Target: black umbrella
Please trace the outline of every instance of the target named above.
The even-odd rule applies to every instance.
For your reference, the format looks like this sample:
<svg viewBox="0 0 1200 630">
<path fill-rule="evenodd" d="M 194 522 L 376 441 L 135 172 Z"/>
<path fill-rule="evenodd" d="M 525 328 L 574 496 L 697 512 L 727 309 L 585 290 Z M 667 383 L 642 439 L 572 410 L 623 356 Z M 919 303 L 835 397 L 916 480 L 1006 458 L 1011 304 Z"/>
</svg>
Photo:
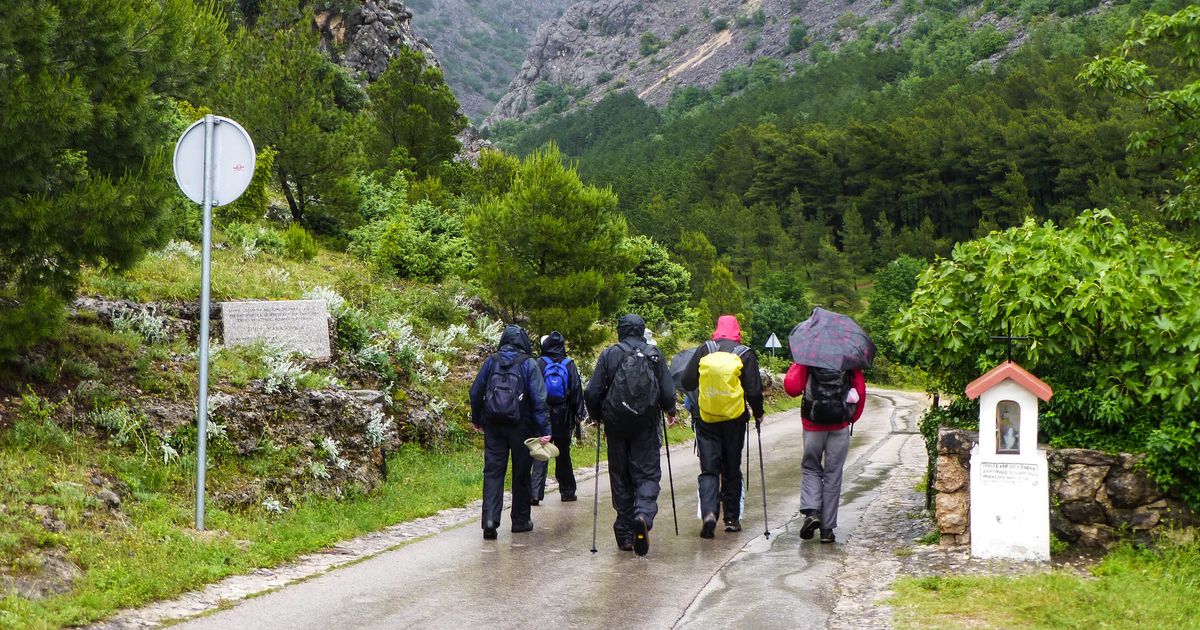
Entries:
<svg viewBox="0 0 1200 630">
<path fill-rule="evenodd" d="M 690 348 L 679 352 L 670 359 L 669 370 L 674 383 L 675 389 L 682 389 L 681 381 L 685 370 L 698 348 Z"/>
<path fill-rule="evenodd" d="M 809 318 L 800 323 L 789 333 L 788 340 L 793 361 L 798 364 L 829 369 L 843 370 L 866 369 L 872 365 L 876 350 L 874 343 L 862 328 L 851 317 L 817 307 Z"/>
</svg>

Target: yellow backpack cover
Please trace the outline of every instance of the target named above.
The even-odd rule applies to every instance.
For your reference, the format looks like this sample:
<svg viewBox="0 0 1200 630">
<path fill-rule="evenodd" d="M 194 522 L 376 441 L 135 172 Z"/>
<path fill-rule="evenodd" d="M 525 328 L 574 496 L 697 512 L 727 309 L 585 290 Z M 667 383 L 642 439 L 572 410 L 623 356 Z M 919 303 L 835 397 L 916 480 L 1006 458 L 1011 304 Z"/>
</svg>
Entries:
<svg viewBox="0 0 1200 630">
<path fill-rule="evenodd" d="M 699 380 L 698 397 L 701 419 L 705 422 L 714 423 L 737 419 L 746 413 L 746 405 L 740 377 L 743 366 L 742 357 L 749 349 L 739 344 L 733 352 L 721 351 L 715 341 L 707 341 L 708 353 L 699 361 Z"/>
</svg>

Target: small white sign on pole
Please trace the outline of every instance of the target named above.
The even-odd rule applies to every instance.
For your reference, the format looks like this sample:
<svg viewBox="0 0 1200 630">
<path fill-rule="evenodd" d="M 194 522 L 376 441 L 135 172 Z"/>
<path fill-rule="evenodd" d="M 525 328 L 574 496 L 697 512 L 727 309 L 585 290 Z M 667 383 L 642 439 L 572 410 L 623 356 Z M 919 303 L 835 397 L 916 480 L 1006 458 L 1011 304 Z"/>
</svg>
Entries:
<svg viewBox="0 0 1200 630">
<path fill-rule="evenodd" d="M 198 531 L 204 530 L 208 369 L 209 316 L 210 308 L 211 219 L 213 206 L 231 203 L 243 194 L 252 180 L 255 164 L 254 146 L 247 132 L 233 120 L 209 114 L 186 129 L 176 146 L 173 163 L 177 183 L 188 198 L 202 205 L 203 232 L 199 345 L 199 394 L 197 424 L 197 464 L 195 506 L 195 524 Z"/>
<path fill-rule="evenodd" d="M 771 350 L 772 358 L 774 355 L 776 349 L 782 347 L 776 333 L 772 333 L 768 339 L 765 344 L 765 347 Z"/>
<path fill-rule="evenodd" d="M 247 190 L 255 169 L 255 149 L 247 132 L 233 120 L 218 116 L 213 116 L 212 156 L 214 161 L 212 174 L 213 186 L 211 202 L 213 206 L 226 205 L 236 200 Z M 204 204 L 205 162 L 205 119 L 194 123 L 184 132 L 176 146 L 173 159 L 175 176 L 179 187 L 189 199 L 198 204 Z"/>
</svg>

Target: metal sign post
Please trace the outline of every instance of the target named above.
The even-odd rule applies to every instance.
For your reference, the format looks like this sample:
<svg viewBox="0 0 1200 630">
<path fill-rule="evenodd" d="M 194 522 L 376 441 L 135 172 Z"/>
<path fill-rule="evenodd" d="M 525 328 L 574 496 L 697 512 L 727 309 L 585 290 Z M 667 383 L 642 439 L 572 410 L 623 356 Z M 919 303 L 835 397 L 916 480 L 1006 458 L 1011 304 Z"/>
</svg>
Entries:
<svg viewBox="0 0 1200 630">
<path fill-rule="evenodd" d="M 182 191 L 192 200 L 201 204 L 203 227 L 198 370 L 199 378 L 195 512 L 195 528 L 204 532 L 208 374 L 212 208 L 236 200 L 248 187 L 254 171 L 255 155 L 252 142 L 245 130 L 232 120 L 209 114 L 185 130 L 176 146 L 174 164 L 176 179 Z"/>
</svg>

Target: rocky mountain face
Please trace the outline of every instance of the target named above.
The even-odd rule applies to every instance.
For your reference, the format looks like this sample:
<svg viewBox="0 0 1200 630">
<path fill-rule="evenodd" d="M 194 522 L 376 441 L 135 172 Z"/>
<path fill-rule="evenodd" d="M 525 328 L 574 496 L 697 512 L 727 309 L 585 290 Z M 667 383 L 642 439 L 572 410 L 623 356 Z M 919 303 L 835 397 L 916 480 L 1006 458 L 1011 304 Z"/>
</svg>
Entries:
<svg viewBox="0 0 1200 630">
<path fill-rule="evenodd" d="M 447 82 L 451 87 L 468 117 L 478 122 L 506 92 L 509 83 L 518 72 L 538 26 L 559 16 L 576 0 L 538 0 L 534 2 L 523 0 L 408 0 L 407 5 L 418 15 L 413 26 L 416 33 L 428 39 L 440 58 Z"/>
<path fill-rule="evenodd" d="M 412 12 L 399 0 L 369 0 L 360 5 L 356 10 L 346 13 L 331 9 L 319 11 L 315 17 L 315 23 L 321 33 L 323 45 L 334 61 L 358 76 L 370 81 L 377 79 L 386 69 L 390 59 L 401 48 L 415 49 L 423 53 L 430 65 L 441 66 L 429 42 L 415 34 L 412 25 Z"/>
<path fill-rule="evenodd" d="M 361 82 L 375 81 L 386 69 L 391 58 L 403 47 L 422 52 L 428 64 L 438 67 L 442 65 L 429 42 L 413 30 L 413 12 L 400 0 L 368 0 L 352 11 L 345 13 L 331 9 L 319 10 L 314 19 L 321 34 L 323 47 L 335 62 L 351 71 Z M 490 145 L 473 126 L 469 126 L 457 137 L 463 148 L 457 158 L 475 164 L 482 149 Z"/>
<path fill-rule="evenodd" d="M 547 23 L 537 33 L 520 71 L 483 125 L 531 114 L 543 105 L 551 91 L 539 85 L 561 86 L 577 105 L 599 100 L 610 89 L 633 89 L 647 103 L 665 105 L 674 89 L 684 86 L 711 87 L 724 72 L 766 56 L 792 63 L 807 59 L 809 43 L 821 41 L 835 49 L 839 43 L 855 38 L 857 30 L 884 22 L 896 22 L 896 30 L 911 26 L 911 20 L 898 20 L 902 3 L 883 0 L 820 1 L 808 0 L 592 0 L 573 5 L 561 18 Z"/>
</svg>

